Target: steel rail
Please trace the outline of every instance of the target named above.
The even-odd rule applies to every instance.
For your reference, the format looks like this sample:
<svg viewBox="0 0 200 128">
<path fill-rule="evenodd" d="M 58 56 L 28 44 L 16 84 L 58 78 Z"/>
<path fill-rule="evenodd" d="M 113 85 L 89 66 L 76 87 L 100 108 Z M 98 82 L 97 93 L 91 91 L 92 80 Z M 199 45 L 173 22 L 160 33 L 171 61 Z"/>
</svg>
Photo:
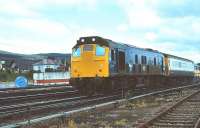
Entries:
<svg viewBox="0 0 200 128">
<path fill-rule="evenodd" d="M 116 99 L 116 98 L 120 96 L 118 95 L 114 95 L 110 96 L 106 96 L 102 97 L 103 96 L 97 96 L 91 99 L 92 98 L 85 97 L 81 98 L 77 98 L 75 102 L 75 100 L 68 102 L 59 101 L 48 103 L 44 103 L 43 105 L 29 106 L 31 108 L 29 109 L 24 108 L 20 110 L 19 109 L 11 111 L 9 111 L 10 114 L 13 115 L 13 113 L 20 114 L 20 115 L 24 113 L 34 113 L 34 111 L 40 111 L 44 109 L 46 110 L 49 109 L 63 108 L 67 108 L 64 110 L 68 110 L 81 107 L 94 104 L 101 103 L 107 101 Z M 3 113 L 0 114 L 2 115 L 4 114 L 5 117 L 6 113 L 8 115 L 8 111 L 4 113 Z M 16 108 L 15 106 L 14 108 Z M 43 115 L 45 115 L 44 113 Z"/>
<path fill-rule="evenodd" d="M 196 91 L 190 95 L 182 99 L 171 106 L 164 111 L 159 114 L 146 122 L 143 124 L 137 127 L 140 128 L 146 128 L 150 127 L 154 123 L 162 117 L 166 115 L 166 114 L 170 112 L 174 109 L 179 106 L 184 102 L 190 98 L 200 93 L 200 90 Z"/>
<path fill-rule="evenodd" d="M 57 88 L 61 87 L 59 88 L 64 87 L 73 88 L 69 85 L 49 85 L 45 86 L 41 85 L 28 85 L 27 87 L 19 88 L 0 88 L 0 92 L 3 91 L 9 91 L 22 90 L 36 89 L 40 89 L 51 88 Z"/>
<path fill-rule="evenodd" d="M 77 108 L 77 106 L 71 110 L 69 110 L 66 112 L 62 112 L 62 114 L 57 114 L 53 113 L 55 114 L 49 116 L 37 118 L 38 119 L 30 119 L 29 122 L 30 122 L 34 121 L 33 122 L 37 121 L 35 122 L 40 122 L 40 121 L 45 119 L 49 119 L 56 116 L 57 117 L 59 115 L 59 116 L 63 115 L 62 116 L 72 112 L 72 113 L 74 112 L 78 112 L 88 110 L 95 108 L 102 107 L 110 105 L 114 105 L 120 103 L 126 102 L 128 100 L 133 100 L 146 97 L 147 96 L 160 94 L 172 91 L 176 91 L 182 89 L 193 87 L 195 87 L 199 85 L 200 84 L 195 84 L 191 85 L 185 86 L 169 89 L 167 89 L 160 91 L 153 92 L 137 96 L 132 97 L 128 99 L 121 99 L 121 96 L 120 99 L 113 99 L 112 101 L 108 101 L 104 100 L 105 101 L 99 104 L 93 105 L 89 104 L 84 107 Z M 90 101 L 93 102 L 99 102 L 97 101 Z M 22 125 L 24 123 L 23 121 Z M 11 126 L 13 125 L 8 125 Z M 80 103 L 79 101 L 78 103 Z"/>
</svg>

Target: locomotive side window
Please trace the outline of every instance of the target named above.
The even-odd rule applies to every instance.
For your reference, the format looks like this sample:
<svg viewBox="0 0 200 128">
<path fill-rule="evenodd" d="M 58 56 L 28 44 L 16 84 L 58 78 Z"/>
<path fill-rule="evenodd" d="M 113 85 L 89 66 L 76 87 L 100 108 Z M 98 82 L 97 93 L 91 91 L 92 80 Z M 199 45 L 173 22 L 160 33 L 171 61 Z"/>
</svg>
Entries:
<svg viewBox="0 0 200 128">
<path fill-rule="evenodd" d="M 154 66 L 156 66 L 157 65 L 156 58 L 154 58 Z"/>
<path fill-rule="evenodd" d="M 104 56 L 105 54 L 105 48 L 98 45 L 96 45 L 96 56 Z"/>
<path fill-rule="evenodd" d="M 146 56 L 141 56 L 142 64 L 147 64 L 147 61 Z"/>
<path fill-rule="evenodd" d="M 138 55 L 135 55 L 135 64 L 138 64 Z"/>
<path fill-rule="evenodd" d="M 73 49 L 72 56 L 75 57 L 80 57 L 81 55 L 81 51 L 80 47 Z"/>
<path fill-rule="evenodd" d="M 111 60 L 114 61 L 114 50 L 111 50 Z"/>
</svg>

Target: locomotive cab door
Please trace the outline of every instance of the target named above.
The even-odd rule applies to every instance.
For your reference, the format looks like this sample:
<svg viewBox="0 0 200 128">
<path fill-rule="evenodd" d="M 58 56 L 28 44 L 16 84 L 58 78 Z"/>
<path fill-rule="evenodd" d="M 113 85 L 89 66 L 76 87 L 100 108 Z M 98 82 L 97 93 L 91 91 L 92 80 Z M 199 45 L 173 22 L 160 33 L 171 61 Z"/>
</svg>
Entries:
<svg viewBox="0 0 200 128">
<path fill-rule="evenodd" d="M 118 49 L 116 49 L 116 53 L 117 67 L 117 71 L 120 72 L 125 72 L 125 52 Z"/>
</svg>

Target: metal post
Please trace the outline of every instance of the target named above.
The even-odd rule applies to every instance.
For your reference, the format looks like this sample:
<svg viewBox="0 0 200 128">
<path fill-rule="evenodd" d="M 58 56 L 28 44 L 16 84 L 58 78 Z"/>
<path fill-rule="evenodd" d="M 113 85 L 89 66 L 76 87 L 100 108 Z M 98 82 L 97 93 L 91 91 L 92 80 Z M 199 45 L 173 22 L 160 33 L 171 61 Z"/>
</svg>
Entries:
<svg viewBox="0 0 200 128">
<path fill-rule="evenodd" d="M 30 120 L 31 118 L 31 109 L 29 105 L 27 109 L 28 113 L 27 111 L 28 115 L 28 119 L 27 117 L 28 121 L 28 126 L 32 125 L 31 124 Z"/>
<path fill-rule="evenodd" d="M 122 100 L 124 97 L 124 88 L 122 86 Z"/>
</svg>

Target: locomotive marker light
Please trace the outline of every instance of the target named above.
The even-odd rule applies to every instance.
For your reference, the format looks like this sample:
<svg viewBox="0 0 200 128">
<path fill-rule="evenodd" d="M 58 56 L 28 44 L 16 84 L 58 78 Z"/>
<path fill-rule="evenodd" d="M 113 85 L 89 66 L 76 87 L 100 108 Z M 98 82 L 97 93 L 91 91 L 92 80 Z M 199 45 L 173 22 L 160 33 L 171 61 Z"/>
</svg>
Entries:
<svg viewBox="0 0 200 128">
<path fill-rule="evenodd" d="M 92 38 L 92 41 L 95 42 L 97 40 L 94 38 Z"/>
<path fill-rule="evenodd" d="M 85 42 L 85 38 L 84 40 L 82 37 L 81 42 Z"/>
<path fill-rule="evenodd" d="M 15 81 L 15 85 L 18 89 L 19 88 L 27 87 L 28 83 L 28 79 L 26 77 L 22 76 L 18 76 Z"/>
</svg>

